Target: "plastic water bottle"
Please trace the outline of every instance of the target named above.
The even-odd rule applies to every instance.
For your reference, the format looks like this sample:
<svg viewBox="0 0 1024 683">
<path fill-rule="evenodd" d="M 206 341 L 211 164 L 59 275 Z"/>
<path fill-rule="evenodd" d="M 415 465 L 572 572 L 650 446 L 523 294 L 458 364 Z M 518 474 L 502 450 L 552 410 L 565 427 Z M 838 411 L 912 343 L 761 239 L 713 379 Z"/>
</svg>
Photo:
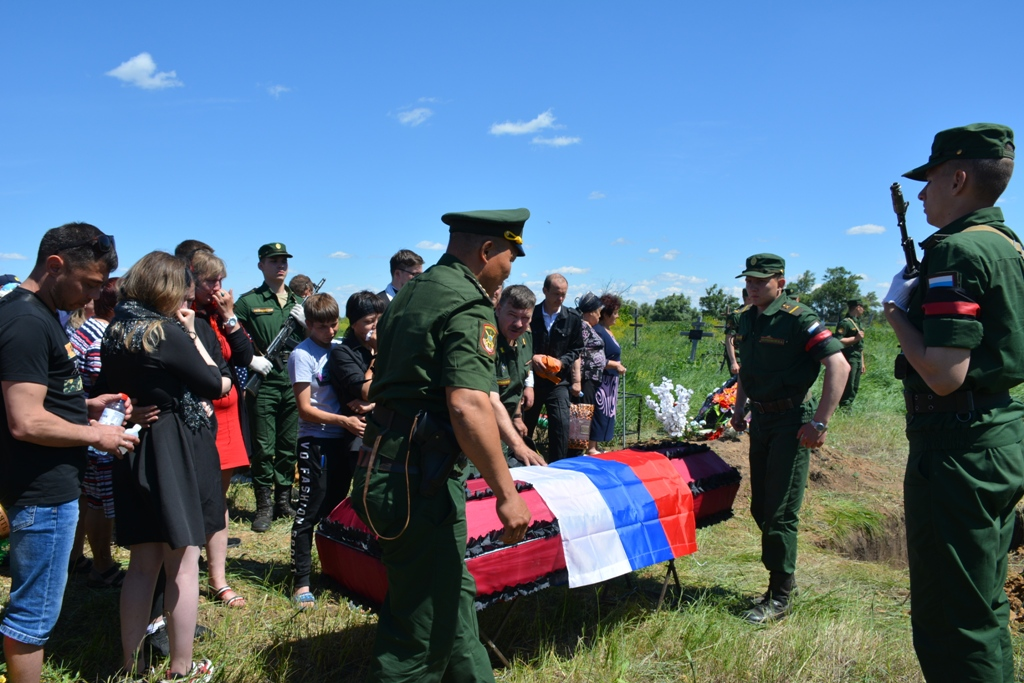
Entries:
<svg viewBox="0 0 1024 683">
<path fill-rule="evenodd" d="M 126 415 L 128 396 L 121 393 L 117 399 L 107 404 L 104 409 L 97 424 L 105 425 L 120 426 L 125 422 Z"/>
</svg>

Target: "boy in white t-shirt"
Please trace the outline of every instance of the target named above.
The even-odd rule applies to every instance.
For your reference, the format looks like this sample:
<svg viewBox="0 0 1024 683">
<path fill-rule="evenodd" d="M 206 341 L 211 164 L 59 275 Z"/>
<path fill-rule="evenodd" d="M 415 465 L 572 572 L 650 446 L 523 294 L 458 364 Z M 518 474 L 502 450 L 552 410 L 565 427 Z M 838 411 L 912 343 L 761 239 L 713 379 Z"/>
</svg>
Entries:
<svg viewBox="0 0 1024 683">
<path fill-rule="evenodd" d="M 353 463 L 347 458 L 342 437 L 346 430 L 361 437 L 365 426 L 364 417 L 340 415 L 341 405 L 327 377 L 326 366 L 338 327 L 339 309 L 337 302 L 330 294 L 318 293 L 307 297 L 303 303 L 308 337 L 290 353 L 288 367 L 299 414 L 298 443 L 298 465 L 300 477 L 300 494 L 297 512 L 293 525 L 291 546 L 294 582 L 293 604 L 300 609 L 314 607 L 315 599 L 309 589 L 313 532 L 317 523 L 340 503 L 348 493 L 353 473 Z"/>
</svg>

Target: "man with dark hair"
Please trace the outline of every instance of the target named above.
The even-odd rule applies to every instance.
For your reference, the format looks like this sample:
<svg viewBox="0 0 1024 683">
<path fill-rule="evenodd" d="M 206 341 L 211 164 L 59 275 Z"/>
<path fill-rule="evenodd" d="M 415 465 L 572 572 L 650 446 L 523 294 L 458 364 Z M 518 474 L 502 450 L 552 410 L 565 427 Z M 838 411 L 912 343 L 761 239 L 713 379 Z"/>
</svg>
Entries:
<svg viewBox="0 0 1024 683">
<path fill-rule="evenodd" d="M 935 136 L 929 161 L 903 176 L 927 183 L 920 193 L 928 223 L 939 229 L 921 243 L 924 253 L 918 277 L 906 279 L 901 269 L 883 300 L 885 314 L 901 345 L 904 362 L 897 362 L 897 375 L 904 383 L 909 451 L 904 486 L 914 645 L 926 681 L 981 681 L 1003 683 L 1014 681 L 1014 644 L 1007 625 L 1010 609 L 1004 587 L 1016 506 L 1024 490 L 1024 404 L 1010 396 L 1010 390 L 1024 382 L 1024 262 L 1019 238 L 1005 225 L 1002 210 L 993 206 L 1012 176 L 1015 152 L 1012 129 L 998 124 L 982 123 L 941 131 Z"/>
<path fill-rule="evenodd" d="M 503 289 L 496 311 L 499 335 L 496 357 L 496 374 L 497 390 L 491 392 L 491 401 L 494 408 L 509 468 L 524 465 L 546 465 L 545 461 L 524 439 L 528 434 L 523 418 L 524 395 L 527 388 L 533 386 L 532 365 L 533 348 L 530 324 L 536 297 L 526 285 L 513 285 Z"/>
<path fill-rule="evenodd" d="M 306 298 L 314 293 L 314 285 L 311 279 L 307 276 L 303 274 L 297 274 L 290 280 L 288 287 L 296 296 L 302 299 Z"/>
<path fill-rule="evenodd" d="M 531 329 L 534 343 L 532 366 L 535 376 L 534 403 L 524 414 L 524 421 L 531 439 L 540 414 L 541 406 L 546 406 L 548 418 L 548 462 L 555 462 L 568 454 L 570 410 L 570 395 L 579 396 L 582 390 L 579 364 L 575 362 L 583 353 L 582 318 L 577 310 L 562 306 L 569 286 L 563 275 L 555 273 L 547 276 L 543 284 L 544 301 L 536 305 L 532 316 Z"/>
<path fill-rule="evenodd" d="M 0 502 L 11 522 L 10 550 L 11 598 L 0 626 L 10 683 L 39 682 L 46 643 L 59 616 L 78 515 L 78 501 L 88 446 L 110 453 L 133 448 L 139 439 L 124 432 L 124 427 L 96 424 L 105 404 L 118 398 L 108 393 L 86 401 L 82 378 L 75 366 L 75 353 L 59 322 L 56 310 L 76 310 L 99 296 L 110 272 L 118 263 L 113 237 L 86 223 L 72 223 L 47 231 L 42 239 L 35 266 L 23 284 L 0 301 L 0 403 L 5 417 L 0 428 Z"/>
<path fill-rule="evenodd" d="M 378 325 L 378 355 L 369 397 L 376 405 L 367 424 L 355 478 L 354 509 L 379 538 L 389 588 L 381 607 L 369 680 L 387 682 L 494 681 L 487 651 L 480 641 L 475 608 L 475 581 L 464 564 L 467 540 L 463 455 L 472 461 L 495 494 L 497 515 L 504 528 L 502 543 L 523 541 L 531 512 L 517 492 L 501 450 L 498 429 L 489 395 L 494 383 L 494 363 L 498 337 L 490 294 L 507 278 L 514 258 L 524 255 L 521 235 L 528 213 L 527 209 L 446 213 L 441 220 L 450 226 L 449 245 L 437 264 L 402 288 Z"/>
<path fill-rule="evenodd" d="M 749 457 L 752 515 L 761 532 L 761 561 L 769 573 L 768 591 L 743 616 L 750 623 L 761 624 L 781 619 L 788 614 L 796 584 L 795 577 L 799 515 L 809 470 L 810 450 L 825 444 L 828 422 L 837 407 L 850 368 L 841 353 L 842 347 L 811 309 L 794 301 L 785 292 L 785 260 L 774 254 L 757 254 L 748 258 L 743 273 L 751 307 L 740 316 L 736 339 L 743 362 L 739 369 L 734 413 L 730 424 L 740 432 L 748 428 L 743 408 L 749 396 L 751 407 Z M 810 391 L 823 365 L 825 369 L 820 405 Z"/>
<path fill-rule="evenodd" d="M 252 530 L 259 533 L 267 531 L 274 518 L 295 516 L 290 500 L 296 465 L 297 409 L 294 395 L 286 366 L 277 367 L 263 355 L 290 315 L 305 327 L 301 300 L 285 285 L 290 255 L 283 243 L 268 243 L 258 249 L 258 267 L 264 277 L 264 284 L 239 297 L 234 310 L 239 322 L 245 329 L 260 355 L 255 355 L 249 369 L 263 375 L 265 379 L 256 396 L 246 396 L 251 421 L 253 450 L 250 468 L 257 505 L 256 514 L 251 526 Z M 297 328 L 292 340 L 296 345 L 304 339 L 303 329 Z"/>
<path fill-rule="evenodd" d="M 183 259 L 191 265 L 192 256 L 198 251 L 206 251 L 214 254 L 214 249 L 207 244 L 199 240 L 193 239 L 188 239 L 179 243 L 176 247 L 174 251 L 175 256 Z"/>
<path fill-rule="evenodd" d="M 838 323 L 835 335 L 844 346 L 843 353 L 851 367 L 849 378 L 840 402 L 840 407 L 848 409 L 852 407 L 859 389 L 861 375 L 866 372 L 866 367 L 863 350 L 865 333 L 858 323 L 859 318 L 864 314 L 864 307 L 861 299 L 857 298 L 848 300 L 848 308 L 847 315 Z"/>
<path fill-rule="evenodd" d="M 389 303 L 407 282 L 423 272 L 423 258 L 411 250 L 403 249 L 395 253 L 390 260 L 391 281 L 383 291 L 377 295 Z"/>
</svg>

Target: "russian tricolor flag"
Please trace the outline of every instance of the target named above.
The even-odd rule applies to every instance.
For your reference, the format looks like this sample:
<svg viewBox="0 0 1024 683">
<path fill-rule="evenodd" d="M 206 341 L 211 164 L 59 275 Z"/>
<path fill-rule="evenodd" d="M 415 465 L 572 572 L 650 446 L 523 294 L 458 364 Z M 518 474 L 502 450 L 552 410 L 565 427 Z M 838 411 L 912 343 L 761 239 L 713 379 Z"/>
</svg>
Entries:
<svg viewBox="0 0 1024 683">
<path fill-rule="evenodd" d="M 564 459 L 546 467 L 531 466 L 513 469 L 513 479 L 531 483 L 558 520 L 570 587 L 589 585 L 697 551 L 692 495 L 687 484 L 665 456 L 657 452 L 619 451 L 613 453 Z"/>
</svg>

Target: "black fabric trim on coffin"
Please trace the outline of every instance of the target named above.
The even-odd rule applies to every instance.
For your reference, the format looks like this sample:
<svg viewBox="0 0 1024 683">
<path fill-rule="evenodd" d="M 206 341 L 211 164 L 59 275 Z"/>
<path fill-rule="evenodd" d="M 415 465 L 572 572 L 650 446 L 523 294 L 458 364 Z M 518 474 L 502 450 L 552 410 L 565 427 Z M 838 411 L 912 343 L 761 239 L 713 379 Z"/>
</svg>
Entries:
<svg viewBox="0 0 1024 683">
<path fill-rule="evenodd" d="M 503 529 L 495 529 L 483 536 L 469 538 L 467 542 L 466 559 L 474 558 L 481 555 L 511 547 L 498 541 L 504 533 Z M 554 537 L 560 534 L 560 529 L 557 520 L 549 521 L 535 522 L 528 527 L 525 537 L 520 543 Z"/>
<path fill-rule="evenodd" d="M 382 552 L 377 540 L 367 532 L 353 529 L 327 519 L 323 519 L 317 529 L 317 533 L 332 541 L 351 548 L 377 560 L 382 559 Z"/>
<path fill-rule="evenodd" d="M 715 489 L 741 483 L 741 476 L 736 467 L 730 467 L 729 470 L 717 473 L 701 479 L 695 480 L 689 484 L 692 495 L 697 496 Z"/>
<path fill-rule="evenodd" d="M 533 581 L 505 588 L 499 591 L 483 596 L 478 596 L 475 600 L 475 610 L 481 611 L 499 602 L 506 602 L 530 595 L 551 587 L 568 584 L 568 578 L 567 569 L 560 569 L 549 573 Z"/>
<path fill-rule="evenodd" d="M 494 496 L 493 490 L 489 487 L 470 492 L 468 488 L 464 488 L 465 492 L 466 501 L 485 499 Z M 532 484 L 526 482 L 514 481 L 517 492 L 521 493 L 525 491 L 532 490 L 534 488 Z"/>
<path fill-rule="evenodd" d="M 712 447 L 703 443 L 699 444 L 695 443 L 666 440 L 656 444 L 634 446 L 627 450 L 645 451 L 643 452 L 655 451 L 661 453 L 670 459 L 676 459 L 687 456 L 710 451 Z"/>
<path fill-rule="evenodd" d="M 695 528 L 700 529 L 705 528 L 728 520 L 734 517 L 734 512 L 731 508 L 702 518 L 696 521 Z"/>
</svg>

